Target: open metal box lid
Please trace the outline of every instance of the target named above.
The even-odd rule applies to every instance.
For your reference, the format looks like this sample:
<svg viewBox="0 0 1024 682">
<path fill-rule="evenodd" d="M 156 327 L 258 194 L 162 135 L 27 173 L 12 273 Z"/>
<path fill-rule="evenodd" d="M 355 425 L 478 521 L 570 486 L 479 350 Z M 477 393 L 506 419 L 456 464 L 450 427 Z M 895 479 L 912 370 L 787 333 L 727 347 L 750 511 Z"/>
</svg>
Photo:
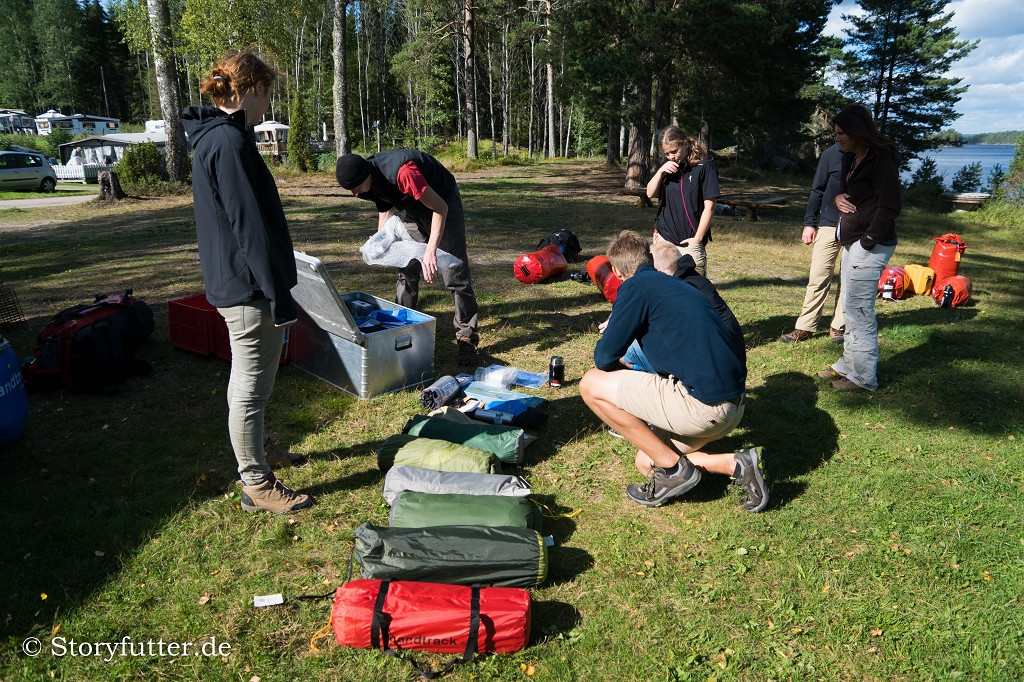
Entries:
<svg viewBox="0 0 1024 682">
<path fill-rule="evenodd" d="M 294 251 L 297 274 L 297 284 L 291 291 L 294 300 L 321 329 L 361 346 L 365 345 L 364 335 L 359 329 L 350 311 L 336 289 L 324 264 L 320 259 L 298 251 Z"/>
</svg>

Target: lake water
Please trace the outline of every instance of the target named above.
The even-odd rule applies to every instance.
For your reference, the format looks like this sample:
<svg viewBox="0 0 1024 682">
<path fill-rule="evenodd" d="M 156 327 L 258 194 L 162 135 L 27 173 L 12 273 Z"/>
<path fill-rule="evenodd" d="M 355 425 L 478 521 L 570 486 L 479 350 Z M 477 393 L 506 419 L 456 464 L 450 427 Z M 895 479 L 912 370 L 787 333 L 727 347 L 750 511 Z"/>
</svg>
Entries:
<svg viewBox="0 0 1024 682">
<path fill-rule="evenodd" d="M 997 164 L 1006 172 L 1014 155 L 1015 145 L 973 144 L 967 144 L 960 147 L 944 147 L 923 152 L 920 158 L 912 160 L 910 164 L 910 171 L 903 174 L 901 178 L 905 183 L 920 166 L 923 158 L 932 158 L 936 163 L 938 175 L 943 176 L 945 185 L 949 187 L 954 176 L 963 166 L 978 162 L 982 163 L 982 185 L 986 186 L 990 174 Z"/>
</svg>

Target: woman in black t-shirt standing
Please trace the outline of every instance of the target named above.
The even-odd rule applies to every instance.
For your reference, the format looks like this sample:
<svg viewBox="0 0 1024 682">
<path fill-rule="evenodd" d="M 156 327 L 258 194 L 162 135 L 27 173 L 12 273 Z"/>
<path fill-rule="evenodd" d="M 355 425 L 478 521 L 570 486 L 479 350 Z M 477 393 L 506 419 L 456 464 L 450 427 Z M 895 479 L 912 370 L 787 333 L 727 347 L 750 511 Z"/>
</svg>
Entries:
<svg viewBox="0 0 1024 682">
<path fill-rule="evenodd" d="M 677 126 L 667 126 L 660 136 L 660 147 L 667 160 L 652 177 L 647 186 L 647 197 L 658 199 L 653 241 L 668 241 L 675 245 L 681 253 L 692 256 L 698 274 L 706 275 L 706 244 L 711 240 L 710 225 L 714 212 L 715 199 L 720 195 L 717 171 L 700 142 L 689 137 Z"/>
</svg>

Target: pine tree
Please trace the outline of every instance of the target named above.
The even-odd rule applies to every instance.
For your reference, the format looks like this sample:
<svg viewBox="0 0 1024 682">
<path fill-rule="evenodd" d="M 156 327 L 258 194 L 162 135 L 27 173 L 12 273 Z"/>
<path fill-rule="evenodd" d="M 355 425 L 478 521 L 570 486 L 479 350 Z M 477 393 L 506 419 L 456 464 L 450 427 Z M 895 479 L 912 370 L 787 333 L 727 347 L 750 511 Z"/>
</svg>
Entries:
<svg viewBox="0 0 1024 682">
<path fill-rule="evenodd" d="M 288 139 L 287 143 L 289 163 L 293 168 L 306 173 L 313 165 L 312 153 L 310 145 L 310 128 L 304 100 L 304 95 L 298 86 L 293 94 L 289 123 Z"/>
<path fill-rule="evenodd" d="M 954 107 L 967 89 L 960 78 L 943 77 L 953 65 L 976 47 L 977 41 L 957 41 L 958 31 L 951 24 L 953 13 L 944 13 L 950 0 L 858 0 L 864 15 L 843 15 L 853 26 L 845 31 L 848 37 L 843 43 L 846 50 L 842 71 L 845 77 L 845 94 L 860 101 L 872 111 L 881 132 L 898 144 L 905 164 L 918 153 L 938 146 L 933 135 L 959 117 Z"/>
<path fill-rule="evenodd" d="M 39 108 L 35 94 L 35 88 L 38 77 L 38 66 L 35 35 L 32 24 L 33 8 L 31 0 L 0 0 L 0 33 L 3 37 L 0 41 L 0 62 L 3 66 L 0 70 L 0 100 L 4 106 L 29 111 Z"/>
<path fill-rule="evenodd" d="M 34 26 L 38 50 L 38 58 L 40 65 L 40 79 L 37 85 L 42 107 L 64 110 L 68 113 L 81 113 L 84 102 L 78 80 L 82 72 L 87 51 L 84 45 L 83 24 L 83 13 L 75 0 L 38 0 L 34 6 Z"/>
</svg>

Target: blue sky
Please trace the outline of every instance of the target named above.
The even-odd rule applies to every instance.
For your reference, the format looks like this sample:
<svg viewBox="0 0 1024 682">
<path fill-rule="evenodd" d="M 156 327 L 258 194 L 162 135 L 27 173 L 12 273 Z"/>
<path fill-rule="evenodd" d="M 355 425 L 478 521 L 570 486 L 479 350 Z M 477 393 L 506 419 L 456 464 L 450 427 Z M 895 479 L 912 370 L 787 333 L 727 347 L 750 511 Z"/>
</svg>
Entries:
<svg viewBox="0 0 1024 682">
<path fill-rule="evenodd" d="M 949 75 L 964 78 L 963 83 L 970 86 L 956 107 L 961 116 L 950 126 L 963 134 L 972 134 L 1013 130 L 1024 130 L 1024 0 L 957 0 L 947 4 L 946 11 L 954 14 L 952 23 L 957 27 L 960 38 L 966 40 L 980 40 L 978 47 L 955 65 Z M 858 14 L 861 8 L 852 0 L 845 0 L 831 12 L 825 33 L 845 37 L 841 30 L 848 24 L 841 19 L 841 14 Z"/>
</svg>

